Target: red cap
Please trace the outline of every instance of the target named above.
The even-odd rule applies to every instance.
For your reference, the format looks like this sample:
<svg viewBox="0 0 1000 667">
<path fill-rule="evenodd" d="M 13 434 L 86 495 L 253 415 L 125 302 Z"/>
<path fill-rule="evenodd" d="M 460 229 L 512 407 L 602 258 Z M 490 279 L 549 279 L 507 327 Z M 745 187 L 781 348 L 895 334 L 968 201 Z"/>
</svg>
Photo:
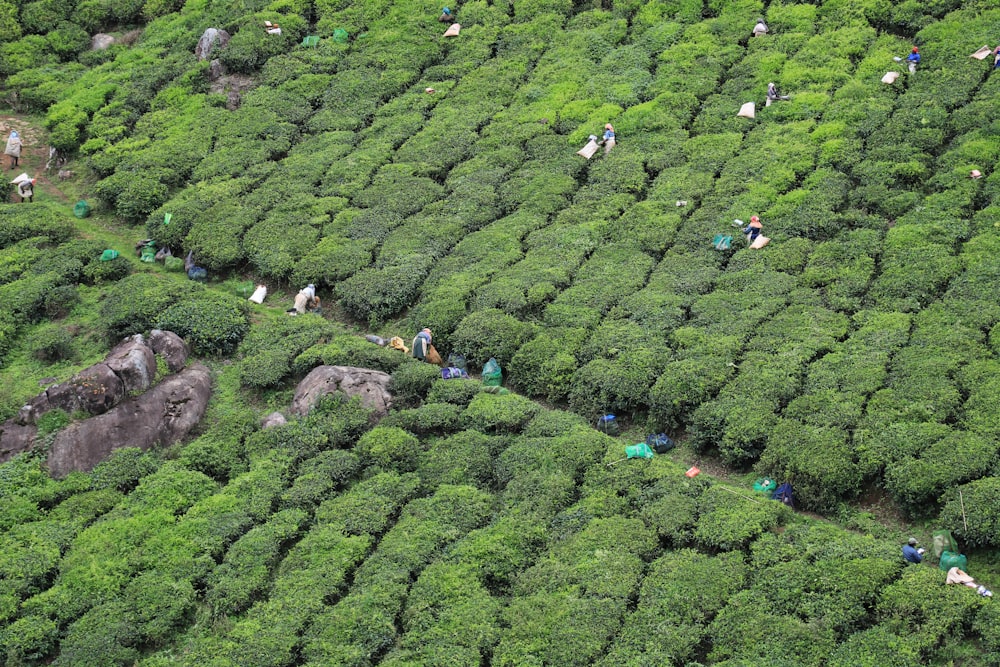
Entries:
<svg viewBox="0 0 1000 667">
<path fill-rule="evenodd" d="M 759 217 L 755 215 L 750 218 L 751 222 L 759 222 Z"/>
<path fill-rule="evenodd" d="M 914 46 L 911 51 L 915 53 L 918 52 L 918 47 Z"/>
</svg>

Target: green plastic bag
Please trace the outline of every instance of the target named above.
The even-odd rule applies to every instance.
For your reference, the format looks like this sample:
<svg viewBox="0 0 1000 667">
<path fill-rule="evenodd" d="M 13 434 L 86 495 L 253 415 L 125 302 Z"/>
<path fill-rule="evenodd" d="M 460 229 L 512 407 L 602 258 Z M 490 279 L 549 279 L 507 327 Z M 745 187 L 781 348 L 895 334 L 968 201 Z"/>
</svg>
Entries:
<svg viewBox="0 0 1000 667">
<path fill-rule="evenodd" d="M 146 263 L 153 263 L 155 260 L 155 256 L 156 252 L 155 247 L 151 245 L 147 245 L 142 248 L 140 254 L 140 261 Z"/>
<path fill-rule="evenodd" d="M 82 219 L 87 217 L 90 215 L 91 209 L 90 205 L 84 200 L 79 200 L 75 205 L 73 210 L 75 217 Z"/>
<path fill-rule="evenodd" d="M 172 272 L 184 272 L 184 260 L 179 257 L 169 256 L 164 259 L 164 266 L 167 271 Z"/>
<path fill-rule="evenodd" d="M 482 375 L 482 381 L 485 386 L 495 386 L 499 387 L 502 383 L 502 370 L 495 358 L 490 358 L 483 368 Z"/>
<path fill-rule="evenodd" d="M 119 255 L 118 251 L 111 249 L 107 249 L 102 252 L 99 261 L 105 262 L 115 260 Z"/>
<path fill-rule="evenodd" d="M 305 36 L 301 45 L 307 47 L 314 47 L 318 45 L 320 37 L 316 36 Z"/>
<path fill-rule="evenodd" d="M 163 224 L 168 226 L 172 218 L 172 213 L 165 213 L 164 215 L 164 219 Z"/>
<path fill-rule="evenodd" d="M 958 553 L 959 551 L 957 543 L 949 531 L 945 530 L 935 531 L 932 535 L 932 551 L 939 560 L 944 552 Z"/>
<path fill-rule="evenodd" d="M 651 448 L 645 443 L 639 443 L 624 447 L 627 459 L 638 458 L 649 459 L 654 457 L 655 455 Z"/>
<path fill-rule="evenodd" d="M 764 494 L 770 496 L 772 492 L 776 489 L 777 484 L 775 480 L 764 478 L 759 478 L 754 482 L 753 487 L 754 492 Z"/>
<path fill-rule="evenodd" d="M 939 567 L 941 570 L 946 572 L 952 568 L 957 567 L 962 570 L 967 572 L 967 559 L 965 555 L 949 551 L 944 551 L 941 555 L 939 563 Z"/>
<path fill-rule="evenodd" d="M 332 38 L 334 42 L 343 44 L 347 42 L 349 38 L 349 35 L 347 31 L 341 28 L 336 28 L 332 34 Z"/>
</svg>

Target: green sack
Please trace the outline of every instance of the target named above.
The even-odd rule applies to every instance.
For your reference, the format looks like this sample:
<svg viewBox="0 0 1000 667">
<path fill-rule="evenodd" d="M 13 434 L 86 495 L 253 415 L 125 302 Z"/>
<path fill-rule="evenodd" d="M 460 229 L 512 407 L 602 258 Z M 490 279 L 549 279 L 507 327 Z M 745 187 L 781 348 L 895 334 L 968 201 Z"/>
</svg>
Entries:
<svg viewBox="0 0 1000 667">
<path fill-rule="evenodd" d="M 932 533 L 932 551 L 936 557 L 940 559 L 943 553 L 947 551 L 949 552 L 958 553 L 959 551 L 957 543 L 949 531 L 945 530 L 942 530 Z"/>
<path fill-rule="evenodd" d="M 763 478 L 759 478 L 754 482 L 753 487 L 754 492 L 764 494 L 770 496 L 773 491 L 775 490 L 777 485 L 775 480 Z"/>
<path fill-rule="evenodd" d="M 502 383 L 502 370 L 495 358 L 490 358 L 483 368 L 482 375 L 482 381 L 485 386 L 495 386 L 499 387 Z"/>
<path fill-rule="evenodd" d="M 952 568 L 957 567 L 962 570 L 967 572 L 967 559 L 965 555 L 956 553 L 951 551 L 944 551 L 941 555 L 939 563 L 939 567 L 941 570 L 946 572 Z"/>
<path fill-rule="evenodd" d="M 713 239 L 713 245 L 716 250 L 727 250 L 731 248 L 732 236 L 720 234 L 716 234 Z"/>
<path fill-rule="evenodd" d="M 152 263 L 155 261 L 155 257 L 156 251 L 154 246 L 148 245 L 142 248 L 140 255 L 140 261 L 146 263 Z"/>
<path fill-rule="evenodd" d="M 654 451 L 645 443 L 639 443 L 624 447 L 627 459 L 638 458 L 649 459 L 654 457 Z"/>
<path fill-rule="evenodd" d="M 164 266 L 167 271 L 172 272 L 184 272 L 184 260 L 179 257 L 169 256 L 164 259 Z"/>
<path fill-rule="evenodd" d="M 105 262 L 115 260 L 119 255 L 118 251 L 111 249 L 107 249 L 102 252 L 99 261 Z"/>
<path fill-rule="evenodd" d="M 164 216 L 163 224 L 168 226 L 172 218 L 172 213 L 165 213 Z"/>
<path fill-rule="evenodd" d="M 73 210 L 75 217 L 82 219 L 87 217 L 90 215 L 91 209 L 90 205 L 84 200 L 79 200 L 75 205 Z"/>
<path fill-rule="evenodd" d="M 318 45 L 320 37 L 316 36 L 307 36 L 303 38 L 302 46 L 310 47 L 314 47 Z"/>
<path fill-rule="evenodd" d="M 332 34 L 332 38 L 334 42 L 343 44 L 347 42 L 349 38 L 349 35 L 347 31 L 341 28 L 339 28 L 334 30 Z"/>
</svg>

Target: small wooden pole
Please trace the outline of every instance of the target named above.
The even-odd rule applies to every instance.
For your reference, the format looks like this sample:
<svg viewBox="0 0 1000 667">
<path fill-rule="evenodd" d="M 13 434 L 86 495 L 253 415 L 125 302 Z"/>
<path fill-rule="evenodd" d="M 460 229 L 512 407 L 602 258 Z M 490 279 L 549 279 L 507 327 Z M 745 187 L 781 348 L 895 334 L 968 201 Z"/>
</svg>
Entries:
<svg viewBox="0 0 1000 667">
<path fill-rule="evenodd" d="M 968 528 L 967 524 L 966 515 L 964 507 L 964 500 L 961 489 L 959 490 L 960 498 L 960 502 L 962 513 L 964 529 L 967 534 Z"/>
</svg>

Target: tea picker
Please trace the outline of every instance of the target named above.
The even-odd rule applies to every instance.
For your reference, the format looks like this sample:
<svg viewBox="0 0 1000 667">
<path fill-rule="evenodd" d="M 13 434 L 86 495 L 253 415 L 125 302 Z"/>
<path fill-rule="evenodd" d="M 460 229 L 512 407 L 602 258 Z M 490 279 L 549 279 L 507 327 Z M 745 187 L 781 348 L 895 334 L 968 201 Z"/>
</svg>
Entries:
<svg viewBox="0 0 1000 667">
<path fill-rule="evenodd" d="M 786 95 L 780 95 L 774 83 L 768 83 L 766 97 L 766 102 L 765 106 L 769 107 L 773 101 L 777 101 L 779 100 L 786 101 L 790 99 L 790 97 Z"/>
<path fill-rule="evenodd" d="M 763 18 L 758 18 L 757 22 L 752 31 L 753 37 L 759 37 L 770 32 Z"/>
<path fill-rule="evenodd" d="M 921 62 L 921 56 L 918 47 L 913 46 L 910 54 L 905 58 L 910 74 L 915 73 L 917 65 Z M 905 59 L 899 57 L 894 57 L 893 60 L 897 62 L 901 62 Z"/>
</svg>

